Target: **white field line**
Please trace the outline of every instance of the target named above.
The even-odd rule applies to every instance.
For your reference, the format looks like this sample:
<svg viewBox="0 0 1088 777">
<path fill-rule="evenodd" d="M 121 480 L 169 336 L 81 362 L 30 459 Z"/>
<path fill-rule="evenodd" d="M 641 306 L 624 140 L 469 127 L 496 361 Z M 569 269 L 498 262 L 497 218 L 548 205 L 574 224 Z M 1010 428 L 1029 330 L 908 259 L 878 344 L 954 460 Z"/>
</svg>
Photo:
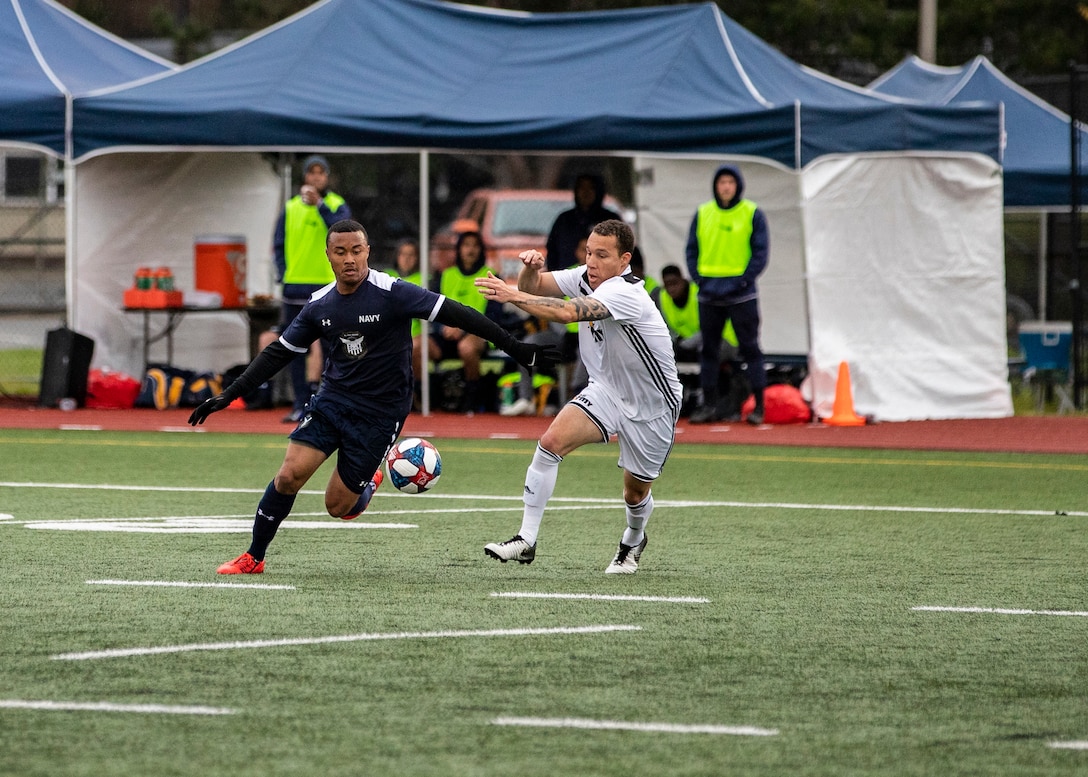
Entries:
<svg viewBox="0 0 1088 777">
<path fill-rule="evenodd" d="M 115 580 L 87 580 L 86 584 L 91 585 L 168 587 L 189 588 L 221 588 L 244 589 L 277 590 L 297 590 L 294 585 L 230 583 L 189 582 L 179 581 L 137 581 Z"/>
<path fill-rule="evenodd" d="M 236 713 L 234 709 L 215 707 L 148 704 L 122 704 L 107 702 L 63 702 L 43 700 L 0 700 L 0 708 L 57 711 L 84 711 L 168 714 L 209 715 L 228 715 Z"/>
<path fill-rule="evenodd" d="M 982 507 L 921 507 L 897 505 L 838 505 L 797 502 L 756 502 L 661 500 L 655 503 L 659 507 L 732 507 L 746 509 L 834 510 L 848 513 L 925 513 L 965 515 L 1024 516 L 1055 516 L 1088 518 L 1088 510 L 1006 509 Z M 0 481 L 0 488 L 21 489 L 86 489 L 108 491 L 144 491 L 182 493 L 232 494 L 264 494 L 264 489 L 179 488 L 171 485 L 126 485 Z M 401 494 L 391 490 L 377 493 L 375 497 L 411 498 L 418 501 L 429 500 L 466 500 L 476 503 L 487 501 L 515 502 L 521 505 L 521 495 L 497 496 L 493 494 Z M 595 504 L 611 507 L 616 505 L 616 498 L 601 498 L 570 496 L 553 496 L 551 503 L 571 503 L 582 509 Z M 319 495 L 324 491 L 299 491 L 300 494 Z M 448 510 L 437 509 L 435 513 L 444 513 Z M 420 513 L 414 508 L 411 513 Z"/>
<path fill-rule="evenodd" d="M 1077 617 L 1088 617 L 1088 612 L 1082 611 L 1063 611 L 997 608 L 971 607 L 929 606 L 917 606 L 912 608 L 913 611 L 966 613 L 1011 615 L 1031 615 Z"/>
<path fill-rule="evenodd" d="M 1055 741 L 1047 743 L 1049 748 L 1056 749 L 1083 750 L 1088 750 L 1088 741 Z"/>
<path fill-rule="evenodd" d="M 307 638 L 295 638 L 241 642 L 199 643 L 138 648 L 126 648 L 59 654 L 52 656 L 52 660 L 88 660 L 174 653 L 326 644 L 369 641 L 408 639 L 436 639 L 473 637 L 530 636 L 568 634 L 593 634 L 623 631 L 640 631 L 641 627 L 633 625 L 599 625 L 595 626 L 478 630 L 460 630 L 425 632 L 368 633 Z"/>
<path fill-rule="evenodd" d="M 709 603 L 710 599 L 699 597 L 676 597 L 654 596 L 586 594 L 572 593 L 508 592 L 492 592 L 489 596 L 500 598 L 526 598 L 596 600 L 603 601 L 630 601 L 653 602 L 682 603 Z"/>
<path fill-rule="evenodd" d="M 706 724 L 689 725 L 654 722 L 630 722 L 573 718 L 498 717 L 491 721 L 493 725 L 583 729 L 675 733 L 720 734 L 746 736 L 776 736 L 780 732 L 776 729 L 769 729 L 750 726 L 733 726 Z"/>
<path fill-rule="evenodd" d="M 22 522 L 26 528 L 42 530 L 177 534 L 247 533 L 252 530 L 253 518 L 231 519 L 192 517 L 168 517 L 164 518 L 122 519 L 82 519 L 67 521 L 32 521 Z M 319 522 L 303 521 L 290 523 L 290 529 L 352 529 L 356 530 L 377 529 L 415 529 L 419 526 L 414 524 L 336 522 L 327 521 Z"/>
<path fill-rule="evenodd" d="M 695 508 L 718 507 L 745 509 L 779 509 L 854 512 L 871 512 L 1016 516 L 1039 516 L 1088 517 L 1088 511 L 1072 511 L 1048 509 L 1009 509 L 931 506 L 868 505 L 800 503 L 788 502 L 755 502 L 700 500 L 660 500 L 655 503 L 657 507 L 676 508 Z M 222 488 L 94 484 L 71 484 L 32 482 L 0 482 L 0 487 L 54 489 L 77 489 L 189 493 L 213 493 L 264 494 L 264 489 L 238 488 Z M 511 501 L 521 505 L 521 495 L 431 494 L 408 495 L 398 493 L 391 489 L 376 493 L 376 498 L 410 498 L 418 501 L 436 499 L 446 502 L 450 500 L 468 500 L 474 503 L 485 501 Z M 577 505 L 576 509 L 587 509 L 586 505 L 598 504 L 613 508 L 618 503 L 616 498 L 553 497 L 549 504 L 568 503 Z M 299 494 L 320 496 L 324 491 L 304 490 Z M 474 507 L 463 511 L 477 511 Z"/>
</svg>

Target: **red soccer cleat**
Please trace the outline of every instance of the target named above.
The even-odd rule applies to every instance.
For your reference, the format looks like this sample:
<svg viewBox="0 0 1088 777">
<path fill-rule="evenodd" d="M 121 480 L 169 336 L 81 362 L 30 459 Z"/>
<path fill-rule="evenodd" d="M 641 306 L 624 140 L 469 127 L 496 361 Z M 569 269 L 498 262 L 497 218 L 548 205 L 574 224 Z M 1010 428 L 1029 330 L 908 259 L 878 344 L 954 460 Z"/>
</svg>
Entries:
<svg viewBox="0 0 1088 777">
<path fill-rule="evenodd" d="M 217 570 L 217 574 L 259 574 L 264 572 L 264 560 L 256 561 L 250 553 L 246 552 L 234 559 L 219 566 Z"/>
</svg>

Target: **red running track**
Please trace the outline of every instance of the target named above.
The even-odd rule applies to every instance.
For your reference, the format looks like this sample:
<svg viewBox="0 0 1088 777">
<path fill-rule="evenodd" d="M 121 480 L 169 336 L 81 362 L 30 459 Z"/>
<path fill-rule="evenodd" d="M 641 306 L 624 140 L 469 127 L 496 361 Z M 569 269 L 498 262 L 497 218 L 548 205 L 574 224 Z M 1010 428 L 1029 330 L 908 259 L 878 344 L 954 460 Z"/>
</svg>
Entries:
<svg viewBox="0 0 1088 777">
<path fill-rule="evenodd" d="M 744 423 L 693 425 L 682 419 L 677 428 L 677 443 L 711 443 L 731 445 L 774 445 L 843 448 L 899 449 L 955 451 L 1053 453 L 1088 453 L 1088 417 L 1041 417 L 879 423 L 860 427 L 830 427 L 820 424 L 783 425 L 752 427 Z M 185 423 L 191 410 L 56 410 L 9 403 L 0 404 L 0 429 L 98 429 L 116 431 L 195 431 Z M 437 412 L 429 416 L 410 414 L 404 434 L 442 438 L 489 439 L 493 438 L 536 440 L 550 423 L 548 418 L 507 418 L 492 414 L 461 415 Z M 286 435 L 293 427 L 282 422 L 285 409 L 257 411 L 227 410 L 213 415 L 201 429 L 206 432 L 232 432 Z"/>
</svg>

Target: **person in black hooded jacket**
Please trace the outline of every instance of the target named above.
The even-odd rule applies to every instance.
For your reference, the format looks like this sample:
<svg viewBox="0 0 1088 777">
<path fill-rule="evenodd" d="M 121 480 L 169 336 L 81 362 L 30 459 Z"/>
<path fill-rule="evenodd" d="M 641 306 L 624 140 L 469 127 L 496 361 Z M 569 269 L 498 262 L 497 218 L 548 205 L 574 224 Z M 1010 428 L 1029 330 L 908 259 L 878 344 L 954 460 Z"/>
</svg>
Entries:
<svg viewBox="0 0 1088 777">
<path fill-rule="evenodd" d="M 747 368 L 747 376 L 756 404 L 747 421 L 757 425 L 763 423 L 766 380 L 763 355 L 759 340 L 760 317 L 756 279 L 767 267 L 769 251 L 769 232 L 766 218 L 755 202 L 743 198 L 744 181 L 738 167 L 726 164 L 719 167 L 715 173 L 712 186 L 714 198 L 700 205 L 692 219 L 686 250 L 687 265 L 691 278 L 699 287 L 698 301 L 700 330 L 703 334 L 700 362 L 700 381 L 703 402 L 690 414 L 690 423 L 704 423 L 720 420 L 734 410 L 721 407 L 718 401 L 721 335 L 725 323 L 731 320 L 737 337 L 740 358 Z"/>
<path fill-rule="evenodd" d="M 546 271 L 554 271 L 569 268 L 579 242 L 587 237 L 595 225 L 609 219 L 623 220 L 621 216 L 603 205 L 603 201 L 606 193 L 604 182 L 600 176 L 584 173 L 576 178 L 573 189 L 575 207 L 560 213 L 554 221 L 546 242 Z"/>
</svg>

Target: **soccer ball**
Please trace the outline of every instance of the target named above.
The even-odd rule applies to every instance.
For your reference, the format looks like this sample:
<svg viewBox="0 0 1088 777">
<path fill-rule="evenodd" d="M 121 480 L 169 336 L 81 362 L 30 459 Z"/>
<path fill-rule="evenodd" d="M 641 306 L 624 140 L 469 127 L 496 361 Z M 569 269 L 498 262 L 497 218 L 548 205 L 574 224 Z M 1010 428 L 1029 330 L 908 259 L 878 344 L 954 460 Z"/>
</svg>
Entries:
<svg viewBox="0 0 1088 777">
<path fill-rule="evenodd" d="M 433 444 L 423 439 L 414 437 L 400 440 L 391 448 L 386 457 L 386 468 L 390 481 L 394 487 L 405 493 L 416 494 L 427 491 L 437 483 L 441 475 L 442 469 L 441 455 Z"/>
</svg>

